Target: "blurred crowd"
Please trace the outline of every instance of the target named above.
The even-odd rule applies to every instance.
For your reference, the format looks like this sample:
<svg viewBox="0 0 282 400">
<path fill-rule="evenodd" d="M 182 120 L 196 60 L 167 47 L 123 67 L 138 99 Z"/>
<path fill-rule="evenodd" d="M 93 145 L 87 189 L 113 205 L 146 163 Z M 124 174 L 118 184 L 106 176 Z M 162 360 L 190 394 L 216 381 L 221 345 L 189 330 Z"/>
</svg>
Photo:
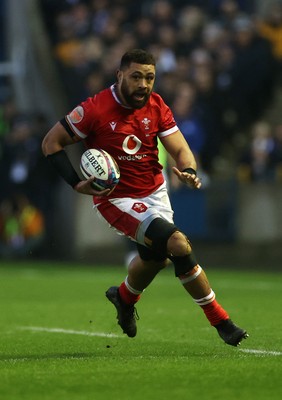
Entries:
<svg viewBox="0 0 282 400">
<path fill-rule="evenodd" d="M 230 0 L 145 0 L 141 1 L 123 0 L 39 0 L 40 7 L 45 25 L 50 38 L 52 57 L 56 63 L 68 102 L 66 107 L 70 109 L 83 100 L 113 83 L 121 55 L 130 48 L 139 47 L 149 50 L 157 56 L 157 78 L 155 88 L 172 108 L 178 125 L 189 143 L 197 159 L 199 167 L 207 178 L 223 170 L 227 159 L 239 180 L 245 182 L 282 180 L 282 120 L 272 124 L 264 119 L 264 112 L 272 103 L 276 89 L 282 82 L 282 1 L 270 1 L 263 15 L 257 12 L 256 1 Z M 48 166 L 42 155 L 41 148 L 42 136 L 47 132 L 49 123 L 42 114 L 34 113 L 30 115 L 21 112 L 12 98 L 5 96 L 2 92 L 0 98 L 0 255 L 10 256 L 35 253 L 44 246 L 44 238 L 52 231 L 53 195 L 58 178 Z"/>
<path fill-rule="evenodd" d="M 273 126 L 269 123 L 265 121 L 257 121 L 250 129 L 251 136 L 250 141 L 244 148 L 241 155 L 238 160 L 237 176 L 241 182 L 282 182 L 282 124 L 278 124 Z"/>
<path fill-rule="evenodd" d="M 281 5 L 271 6 L 263 18 L 259 18 L 256 9 L 256 1 L 226 0 L 173 0 L 145 0 L 141 1 L 121 0 L 41 0 L 41 8 L 51 40 L 54 56 L 60 71 L 60 75 L 71 108 L 85 98 L 112 84 L 121 54 L 130 48 L 141 47 L 153 52 L 157 57 L 157 78 L 155 90 L 159 92 L 174 111 L 177 122 L 198 158 L 198 162 L 207 173 L 212 173 L 217 167 L 220 157 L 226 146 L 234 147 L 236 133 L 246 131 L 250 125 L 260 118 L 264 110 L 272 102 L 275 85 L 278 79 L 281 54 L 281 36 L 278 28 L 282 29 Z"/>
<path fill-rule="evenodd" d="M 13 99 L 9 98 L 0 103 L 0 180 L 1 184 L 0 199 L 0 256 L 11 257 L 42 254 L 45 250 L 46 242 L 46 234 L 52 232 L 53 194 L 53 188 L 58 179 L 56 175 L 48 166 L 41 150 L 41 141 L 47 130 L 47 122 L 44 116 L 38 113 L 30 115 L 22 112 L 18 109 Z"/>
</svg>

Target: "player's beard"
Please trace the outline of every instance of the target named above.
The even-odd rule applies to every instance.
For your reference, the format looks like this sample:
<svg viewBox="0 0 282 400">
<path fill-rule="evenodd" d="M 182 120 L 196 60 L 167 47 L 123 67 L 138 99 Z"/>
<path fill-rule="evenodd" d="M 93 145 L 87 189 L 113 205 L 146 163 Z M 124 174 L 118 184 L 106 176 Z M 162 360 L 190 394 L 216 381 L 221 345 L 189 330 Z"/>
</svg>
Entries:
<svg viewBox="0 0 282 400">
<path fill-rule="evenodd" d="M 145 106 L 151 94 L 152 90 L 148 91 L 148 89 L 140 90 L 136 90 L 132 92 L 129 91 L 128 86 L 125 81 L 123 81 L 120 88 L 122 96 L 126 102 L 126 104 L 135 109 L 140 109 Z M 139 98 L 138 99 L 138 95 L 143 96 Z"/>
</svg>

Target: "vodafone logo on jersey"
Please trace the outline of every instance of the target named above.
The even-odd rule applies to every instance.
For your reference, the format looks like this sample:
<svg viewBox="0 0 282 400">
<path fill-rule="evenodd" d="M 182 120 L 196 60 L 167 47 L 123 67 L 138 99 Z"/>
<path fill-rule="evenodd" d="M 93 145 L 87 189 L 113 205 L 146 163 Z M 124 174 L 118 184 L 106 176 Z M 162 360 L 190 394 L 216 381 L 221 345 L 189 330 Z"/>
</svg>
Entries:
<svg viewBox="0 0 282 400">
<path fill-rule="evenodd" d="M 128 135 L 124 140 L 122 146 L 123 150 L 128 154 L 136 154 L 137 152 L 140 148 L 142 144 L 142 142 L 134 135 Z"/>
<path fill-rule="evenodd" d="M 135 154 L 138 152 L 142 145 L 142 143 L 140 139 L 134 135 L 128 135 L 124 140 L 122 144 L 122 148 L 126 155 L 122 155 L 118 156 L 118 160 L 125 161 L 137 161 L 147 157 L 147 154 Z"/>
</svg>

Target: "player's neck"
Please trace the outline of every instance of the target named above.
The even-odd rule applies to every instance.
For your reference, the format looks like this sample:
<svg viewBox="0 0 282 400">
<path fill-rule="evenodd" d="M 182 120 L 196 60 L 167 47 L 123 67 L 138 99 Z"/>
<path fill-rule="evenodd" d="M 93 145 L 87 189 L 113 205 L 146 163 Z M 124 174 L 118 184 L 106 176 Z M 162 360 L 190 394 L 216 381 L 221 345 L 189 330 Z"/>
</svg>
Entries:
<svg viewBox="0 0 282 400">
<path fill-rule="evenodd" d="M 115 84 L 114 84 L 113 88 L 118 101 L 119 101 L 121 105 L 127 108 L 133 108 L 127 104 L 122 94 L 121 93 L 120 89 L 117 83 Z"/>
</svg>

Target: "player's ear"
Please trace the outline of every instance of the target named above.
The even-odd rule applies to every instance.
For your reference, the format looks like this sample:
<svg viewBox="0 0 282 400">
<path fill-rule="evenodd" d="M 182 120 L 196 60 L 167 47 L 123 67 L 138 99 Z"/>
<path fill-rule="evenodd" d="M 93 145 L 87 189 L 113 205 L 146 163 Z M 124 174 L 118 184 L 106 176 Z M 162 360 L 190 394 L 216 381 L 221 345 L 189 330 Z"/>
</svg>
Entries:
<svg viewBox="0 0 282 400">
<path fill-rule="evenodd" d="M 122 78 L 122 71 L 121 70 L 117 70 L 117 75 L 116 73 L 117 77 L 117 81 L 120 82 Z"/>
</svg>

